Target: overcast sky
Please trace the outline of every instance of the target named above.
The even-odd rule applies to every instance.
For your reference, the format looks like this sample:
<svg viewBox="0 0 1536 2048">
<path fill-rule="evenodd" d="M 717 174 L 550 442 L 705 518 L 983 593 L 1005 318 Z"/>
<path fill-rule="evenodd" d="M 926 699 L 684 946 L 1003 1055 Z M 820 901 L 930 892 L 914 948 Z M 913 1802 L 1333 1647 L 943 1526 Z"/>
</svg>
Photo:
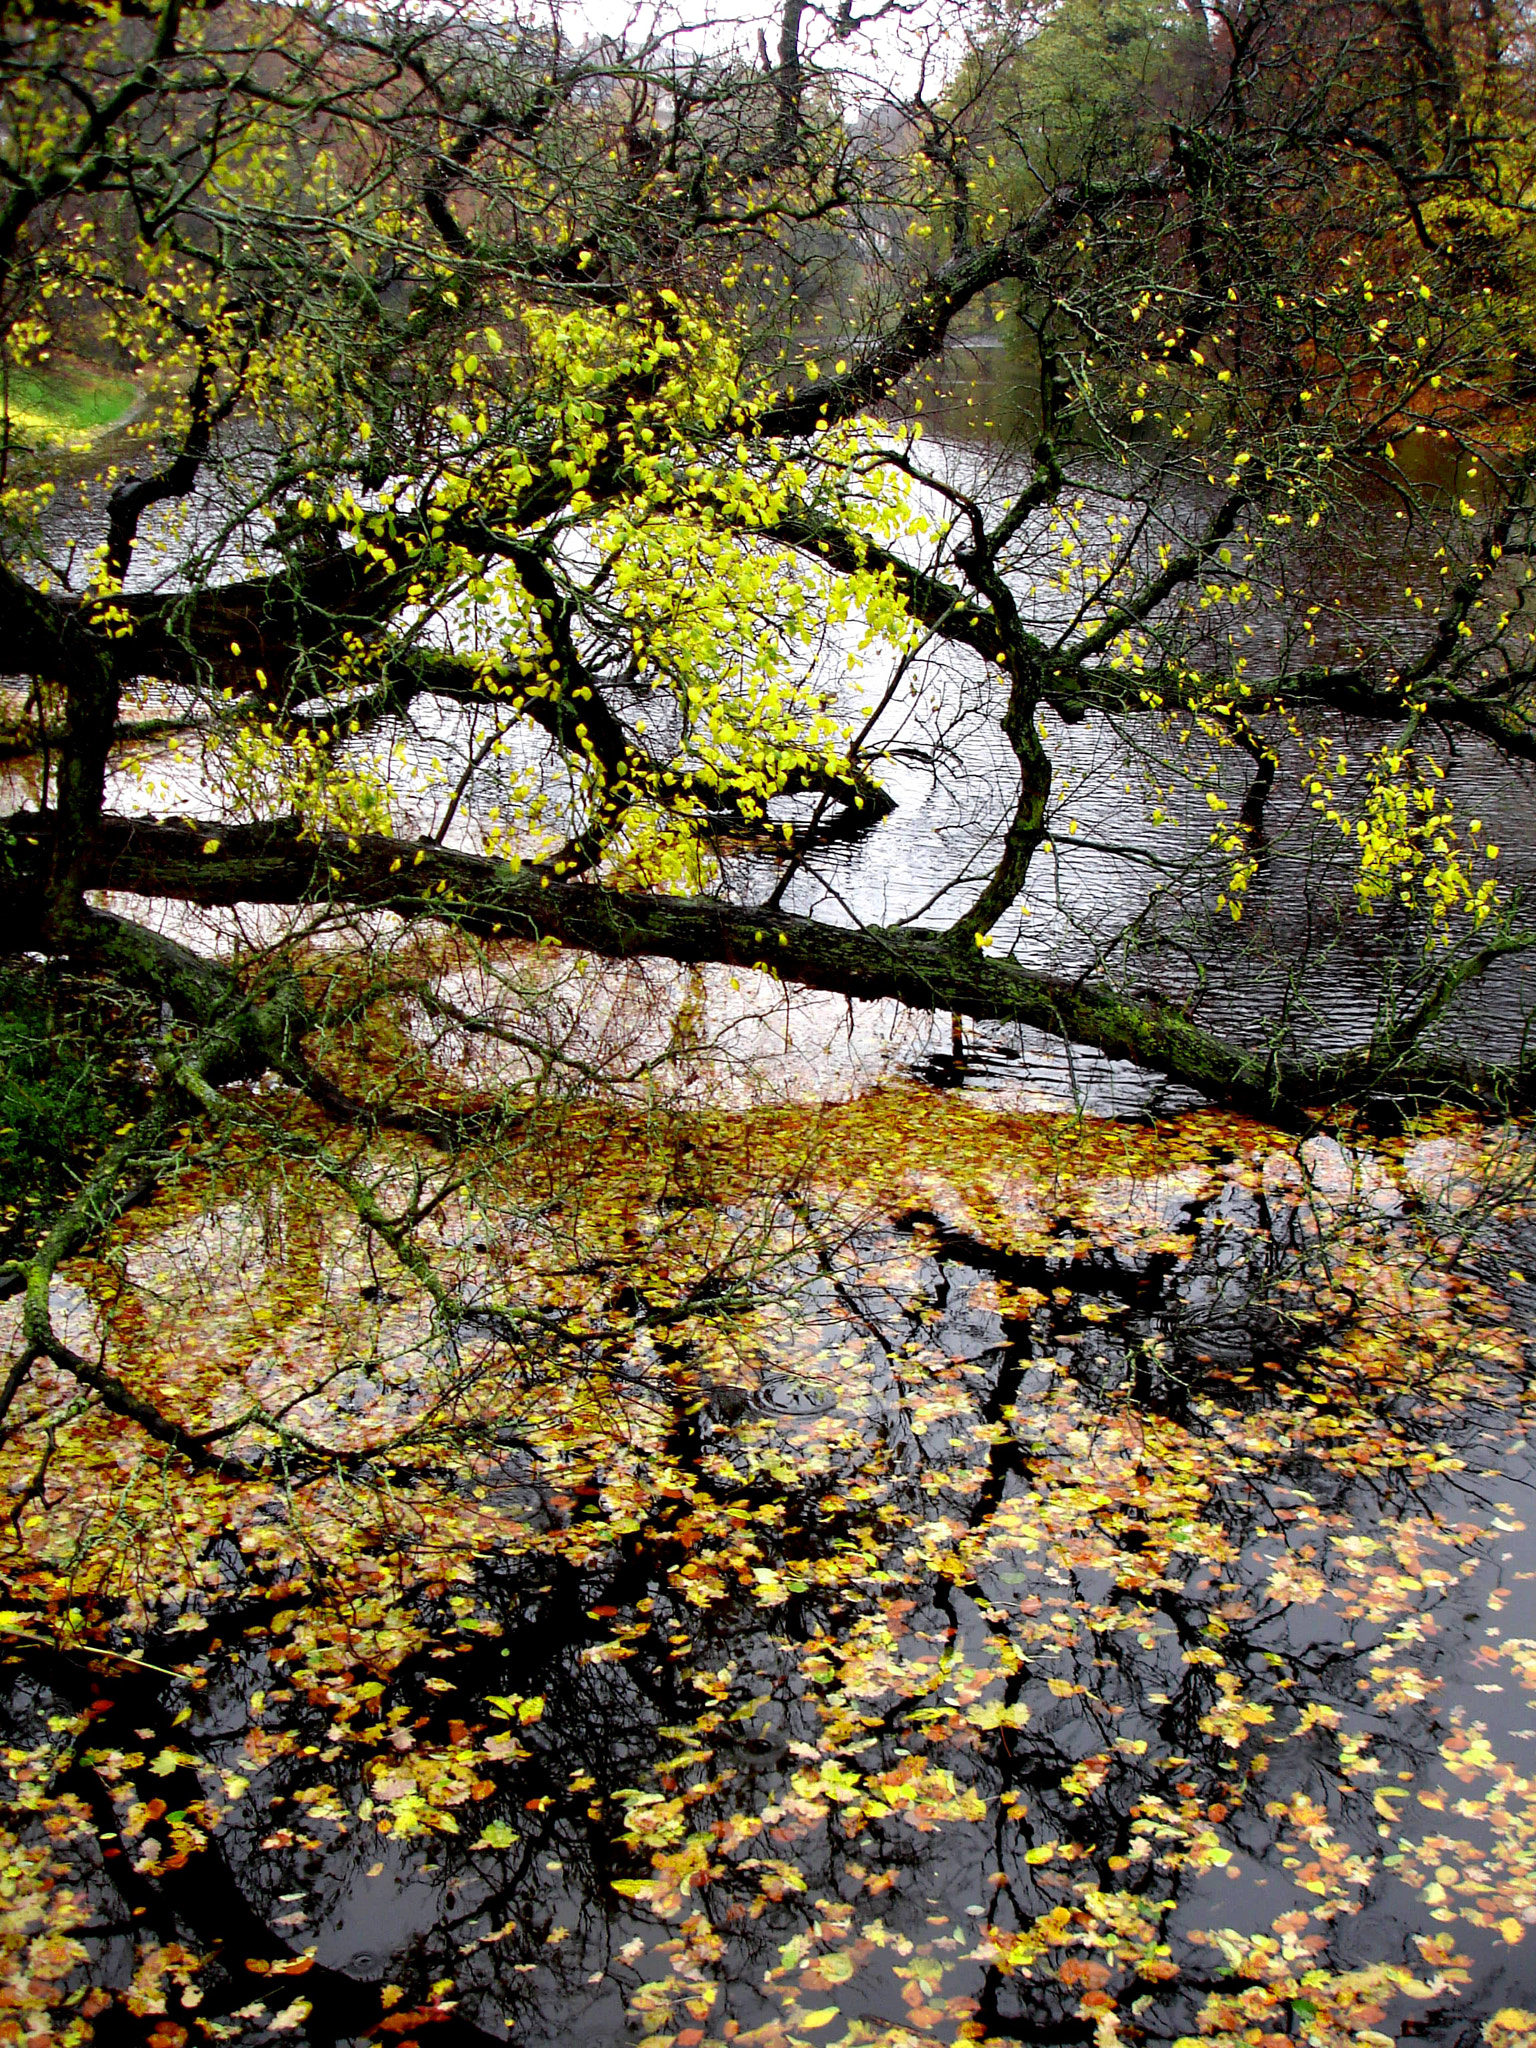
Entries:
<svg viewBox="0 0 1536 2048">
<path fill-rule="evenodd" d="M 897 0 L 897 4 L 841 40 L 831 36 L 832 7 L 806 8 L 801 35 L 802 52 L 811 60 L 827 45 L 827 61 L 841 73 L 867 79 L 872 98 L 914 85 L 924 74 L 930 88 L 955 65 L 961 48 L 957 28 L 966 0 Z M 779 9 L 767 0 L 758 5 L 732 5 L 729 0 L 670 0 L 670 4 L 638 5 L 632 0 L 569 0 L 560 10 L 568 31 L 583 26 L 600 33 L 625 33 L 635 41 L 652 25 L 679 32 L 689 41 L 750 52 L 757 48 L 760 31 L 772 56 L 777 56 Z M 877 14 L 881 0 L 855 0 L 856 16 Z"/>
</svg>

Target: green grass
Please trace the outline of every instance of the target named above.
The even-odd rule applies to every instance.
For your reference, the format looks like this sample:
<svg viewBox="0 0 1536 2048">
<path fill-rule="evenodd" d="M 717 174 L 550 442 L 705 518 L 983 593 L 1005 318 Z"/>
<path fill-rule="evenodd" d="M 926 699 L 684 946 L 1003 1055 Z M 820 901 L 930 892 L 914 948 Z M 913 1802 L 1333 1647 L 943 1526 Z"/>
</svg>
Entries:
<svg viewBox="0 0 1536 2048">
<path fill-rule="evenodd" d="M 6 383 L 5 406 L 11 436 L 33 447 L 92 436 L 119 420 L 133 403 L 137 388 L 130 376 L 78 362 L 59 361 L 33 367 L 11 369 Z"/>
</svg>

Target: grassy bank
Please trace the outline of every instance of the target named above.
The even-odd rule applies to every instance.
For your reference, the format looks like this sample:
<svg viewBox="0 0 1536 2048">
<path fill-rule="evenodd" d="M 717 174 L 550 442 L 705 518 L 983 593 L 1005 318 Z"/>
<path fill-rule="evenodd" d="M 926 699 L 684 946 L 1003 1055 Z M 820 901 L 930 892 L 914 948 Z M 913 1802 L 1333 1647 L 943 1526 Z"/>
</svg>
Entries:
<svg viewBox="0 0 1536 2048">
<path fill-rule="evenodd" d="M 133 404 L 137 389 L 131 377 L 99 366 L 59 359 L 36 367 L 10 369 L 3 388 L 4 409 L 10 438 L 34 447 L 93 435 L 120 420 Z"/>
</svg>

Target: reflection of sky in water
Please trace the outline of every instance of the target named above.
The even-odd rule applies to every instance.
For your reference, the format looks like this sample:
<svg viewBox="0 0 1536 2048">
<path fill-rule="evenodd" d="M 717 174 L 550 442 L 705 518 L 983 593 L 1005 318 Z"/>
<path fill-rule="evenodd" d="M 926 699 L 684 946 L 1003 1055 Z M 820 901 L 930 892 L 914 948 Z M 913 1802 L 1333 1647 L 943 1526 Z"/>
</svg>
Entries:
<svg viewBox="0 0 1536 2048">
<path fill-rule="evenodd" d="M 1051 844 L 1037 855 L 1024 903 L 997 928 L 997 951 L 1069 972 L 1117 972 L 1187 1004 L 1212 1027 L 1252 1033 L 1283 1017 L 1295 1048 L 1338 1047 L 1366 1036 L 1382 1002 L 1384 961 L 1403 936 L 1391 919 L 1338 915 L 1349 896 L 1347 860 L 1295 790 L 1295 754 L 1285 761 L 1240 927 L 1215 916 L 1213 887 L 1191 877 L 1212 828 L 1202 788 L 1181 787 L 1154 825 L 1152 783 L 1166 783 L 1192 752 L 1142 718 L 1115 728 L 1095 714 L 1070 727 L 1044 717 L 1054 768 Z M 996 859 L 1013 803 L 1014 767 L 997 723 L 1003 686 L 995 673 L 962 652 L 929 650 L 914 661 L 868 743 L 898 808 L 875 828 L 821 844 L 802 861 L 784 906 L 835 923 L 947 923 L 967 907 Z M 1306 607 L 1272 587 L 1276 574 L 1321 606 L 1320 650 L 1346 652 L 1404 624 L 1401 575 L 1433 553 L 1434 533 L 1406 534 L 1399 562 L 1349 546 L 1351 514 L 1326 544 L 1287 540 L 1287 553 L 1250 570 L 1262 604 L 1209 608 L 1212 660 L 1230 633 L 1259 670 Z M 434 835 L 467 759 L 489 733 L 492 714 L 419 699 L 408 714 L 349 742 L 343 758 L 391 779 L 395 830 Z M 1073 540 L 1072 563 L 1100 555 L 1107 519 L 1141 515 L 1120 475 L 1088 465 L 1072 535 L 1048 512 L 1029 521 L 1010 553 L 1010 581 L 1033 628 L 1048 637 L 1073 625 L 1081 587 L 1058 588 L 1063 537 Z M 483 848 L 492 805 L 515 817 L 534 789 L 547 800 L 541 829 L 510 844 L 527 857 L 557 845 L 571 821 L 569 775 L 543 735 L 520 725 L 473 775 L 446 839 L 463 848 Z M 256 566 L 238 464 L 260 471 L 259 451 L 246 447 L 196 504 L 152 514 L 135 570 L 139 585 L 167 576 L 187 536 L 213 547 L 228 574 Z M 1499 876 L 1509 893 L 1531 882 L 1528 776 L 1467 741 L 1449 757 L 1445 792 L 1505 852 Z M 217 815 L 232 808 L 226 774 L 192 739 L 174 753 L 157 744 L 115 767 L 108 799 L 116 810 Z M 986 437 L 967 435 L 964 384 L 930 419 L 951 436 L 924 439 L 913 452 L 928 474 L 996 510 L 1029 480 L 1029 463 Z M 1517 1045 L 1527 1007 L 1527 968 L 1504 962 L 1447 1022 L 1484 1054 L 1508 1053 Z M 889 657 L 847 666 L 861 636 L 856 622 L 827 630 L 812 674 L 855 727 L 887 687 Z M 1039 1072 L 1043 1048 L 1034 1035 L 985 1025 L 966 1035 L 971 1080 Z M 1208 507 L 1181 488 L 1168 493 L 1130 551 L 1141 566 L 1197 529 Z M 47 523 L 54 558 L 81 554 L 100 529 L 100 507 L 62 490 Z M 969 419 L 1006 424 L 1016 403 L 997 350 L 960 365 L 977 373 Z M 237 931 L 274 933 L 278 920 L 260 913 L 211 917 L 167 907 L 164 923 L 194 942 L 229 943 Z M 726 886 L 742 901 L 763 896 L 780 876 L 778 861 L 735 841 L 723 849 Z M 914 1019 L 893 1032 L 880 1005 L 853 1035 L 874 1048 L 898 1042 L 946 1058 L 949 1028 Z M 938 491 L 918 492 L 934 566 L 948 553 L 941 525 L 958 515 Z M 36 802 L 36 764 L 0 768 L 0 803 Z M 1223 760 L 1215 787 L 1235 804 L 1248 766 L 1243 757 Z M 627 712 L 666 729 L 665 701 L 634 692 Z M 1327 729 L 1357 759 L 1356 733 L 1337 719 Z M 813 1024 L 803 1047 L 808 1058 L 829 1041 Z M 803 800 L 776 808 L 804 820 L 812 806 Z M 1360 510 L 1362 534 L 1380 507 Z"/>
</svg>

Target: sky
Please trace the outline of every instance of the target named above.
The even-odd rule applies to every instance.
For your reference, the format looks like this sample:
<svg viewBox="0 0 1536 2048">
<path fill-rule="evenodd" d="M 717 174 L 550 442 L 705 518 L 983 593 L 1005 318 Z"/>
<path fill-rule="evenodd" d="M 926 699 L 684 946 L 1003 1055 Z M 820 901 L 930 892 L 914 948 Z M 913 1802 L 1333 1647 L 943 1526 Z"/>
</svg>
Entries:
<svg viewBox="0 0 1536 2048">
<path fill-rule="evenodd" d="M 966 0 L 854 0 L 854 12 L 862 24 L 844 39 L 832 38 L 833 6 L 806 6 L 801 37 L 802 51 L 812 59 L 820 45 L 832 44 L 829 57 L 841 74 L 866 77 L 872 97 L 908 90 L 925 79 L 930 88 L 955 65 L 961 52 L 958 28 Z M 651 24 L 718 49 L 756 50 L 760 32 L 772 57 L 777 53 L 781 9 L 770 0 L 734 6 L 727 0 L 663 0 L 663 4 L 637 4 L 637 0 L 569 0 L 560 10 L 568 30 L 584 27 L 595 33 L 641 35 Z"/>
</svg>

